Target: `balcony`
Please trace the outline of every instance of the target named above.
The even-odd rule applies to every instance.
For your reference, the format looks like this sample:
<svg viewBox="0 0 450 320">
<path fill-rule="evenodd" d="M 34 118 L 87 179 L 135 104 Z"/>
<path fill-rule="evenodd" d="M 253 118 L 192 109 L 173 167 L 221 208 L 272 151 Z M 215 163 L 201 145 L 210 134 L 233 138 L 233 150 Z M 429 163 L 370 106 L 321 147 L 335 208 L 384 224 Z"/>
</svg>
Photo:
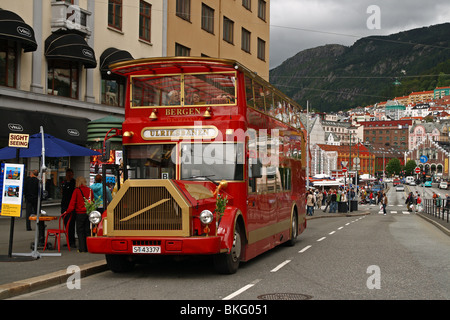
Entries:
<svg viewBox="0 0 450 320">
<path fill-rule="evenodd" d="M 53 32 L 62 29 L 71 30 L 75 30 L 82 33 L 87 37 L 91 36 L 91 31 L 88 25 L 88 20 L 91 12 L 81 8 L 78 6 L 69 4 L 64 1 L 52 1 L 51 6 L 52 10 L 51 23 L 51 31 Z"/>
</svg>

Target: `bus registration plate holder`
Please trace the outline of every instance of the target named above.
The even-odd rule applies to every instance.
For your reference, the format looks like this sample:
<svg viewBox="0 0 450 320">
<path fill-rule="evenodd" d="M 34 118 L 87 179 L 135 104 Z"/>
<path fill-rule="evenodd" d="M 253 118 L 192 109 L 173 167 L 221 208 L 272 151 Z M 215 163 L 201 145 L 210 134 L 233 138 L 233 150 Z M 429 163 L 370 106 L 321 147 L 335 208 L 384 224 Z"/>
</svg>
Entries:
<svg viewBox="0 0 450 320">
<path fill-rule="evenodd" d="M 133 246 L 132 248 L 132 252 L 136 254 L 160 254 L 161 252 L 161 246 Z"/>
</svg>

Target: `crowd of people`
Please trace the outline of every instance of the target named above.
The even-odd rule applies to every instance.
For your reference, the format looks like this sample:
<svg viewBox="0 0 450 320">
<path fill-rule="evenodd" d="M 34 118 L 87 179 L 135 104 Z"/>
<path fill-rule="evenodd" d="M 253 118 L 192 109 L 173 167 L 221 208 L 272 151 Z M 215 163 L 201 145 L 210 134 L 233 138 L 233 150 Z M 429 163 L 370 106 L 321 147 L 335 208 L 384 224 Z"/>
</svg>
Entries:
<svg viewBox="0 0 450 320">
<path fill-rule="evenodd" d="M 308 216 L 312 216 L 314 213 L 314 208 L 316 207 L 321 210 L 324 205 L 323 212 L 335 213 L 338 211 L 338 204 L 342 202 L 347 204 L 349 200 L 352 201 L 359 199 L 355 189 L 339 187 L 334 189 L 325 190 L 321 191 L 312 189 L 307 191 L 306 203 Z M 387 195 L 382 191 L 376 192 L 369 190 L 361 189 L 359 193 L 360 203 L 378 204 L 382 207 L 384 215 L 386 213 L 386 207 L 388 202 Z"/>
</svg>

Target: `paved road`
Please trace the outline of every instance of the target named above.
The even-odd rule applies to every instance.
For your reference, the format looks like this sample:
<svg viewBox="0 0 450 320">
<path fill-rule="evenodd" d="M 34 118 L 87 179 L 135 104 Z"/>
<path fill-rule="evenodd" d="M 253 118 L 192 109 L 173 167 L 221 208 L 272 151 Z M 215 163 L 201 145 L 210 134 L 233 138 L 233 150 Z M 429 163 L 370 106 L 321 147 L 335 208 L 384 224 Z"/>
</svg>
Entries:
<svg viewBox="0 0 450 320">
<path fill-rule="evenodd" d="M 60 300 L 74 300 L 92 298 L 98 299 L 193 300 L 249 300 L 262 302 L 264 297 L 279 297 L 306 298 L 318 300 L 377 299 L 389 300 L 400 299 L 450 299 L 450 238 L 415 214 L 389 214 L 385 216 L 375 212 L 366 216 L 310 220 L 307 229 L 294 247 L 279 247 L 243 265 L 234 276 L 221 276 L 216 274 L 209 259 L 201 258 L 176 261 L 169 259 L 159 259 L 147 265 L 138 266 L 133 273 L 117 274 L 107 271 L 81 280 L 80 289 L 69 290 L 66 284 L 14 298 L 19 299 Z"/>
</svg>

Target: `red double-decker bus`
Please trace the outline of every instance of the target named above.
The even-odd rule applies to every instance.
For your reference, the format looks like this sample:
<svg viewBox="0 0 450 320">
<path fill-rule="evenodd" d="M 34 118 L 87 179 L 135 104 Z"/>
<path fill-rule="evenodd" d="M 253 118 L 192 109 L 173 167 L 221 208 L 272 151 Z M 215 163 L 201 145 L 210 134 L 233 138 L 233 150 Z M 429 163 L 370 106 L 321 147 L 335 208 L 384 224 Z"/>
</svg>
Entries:
<svg viewBox="0 0 450 320">
<path fill-rule="evenodd" d="M 305 131 L 299 117 L 301 110 L 297 104 L 271 85 L 236 61 L 209 58 L 177 57 L 173 58 L 153 58 L 127 61 L 110 66 L 112 72 L 127 78 L 127 86 L 125 120 L 119 133 L 123 136 L 123 184 L 99 220 L 92 219 L 96 233 L 87 239 L 90 253 L 105 254 L 109 268 L 116 272 L 129 270 L 139 258 L 157 255 L 212 255 L 218 273 L 235 273 L 241 261 L 246 261 L 282 243 L 294 244 L 297 237 L 306 228 L 305 209 Z"/>
</svg>

